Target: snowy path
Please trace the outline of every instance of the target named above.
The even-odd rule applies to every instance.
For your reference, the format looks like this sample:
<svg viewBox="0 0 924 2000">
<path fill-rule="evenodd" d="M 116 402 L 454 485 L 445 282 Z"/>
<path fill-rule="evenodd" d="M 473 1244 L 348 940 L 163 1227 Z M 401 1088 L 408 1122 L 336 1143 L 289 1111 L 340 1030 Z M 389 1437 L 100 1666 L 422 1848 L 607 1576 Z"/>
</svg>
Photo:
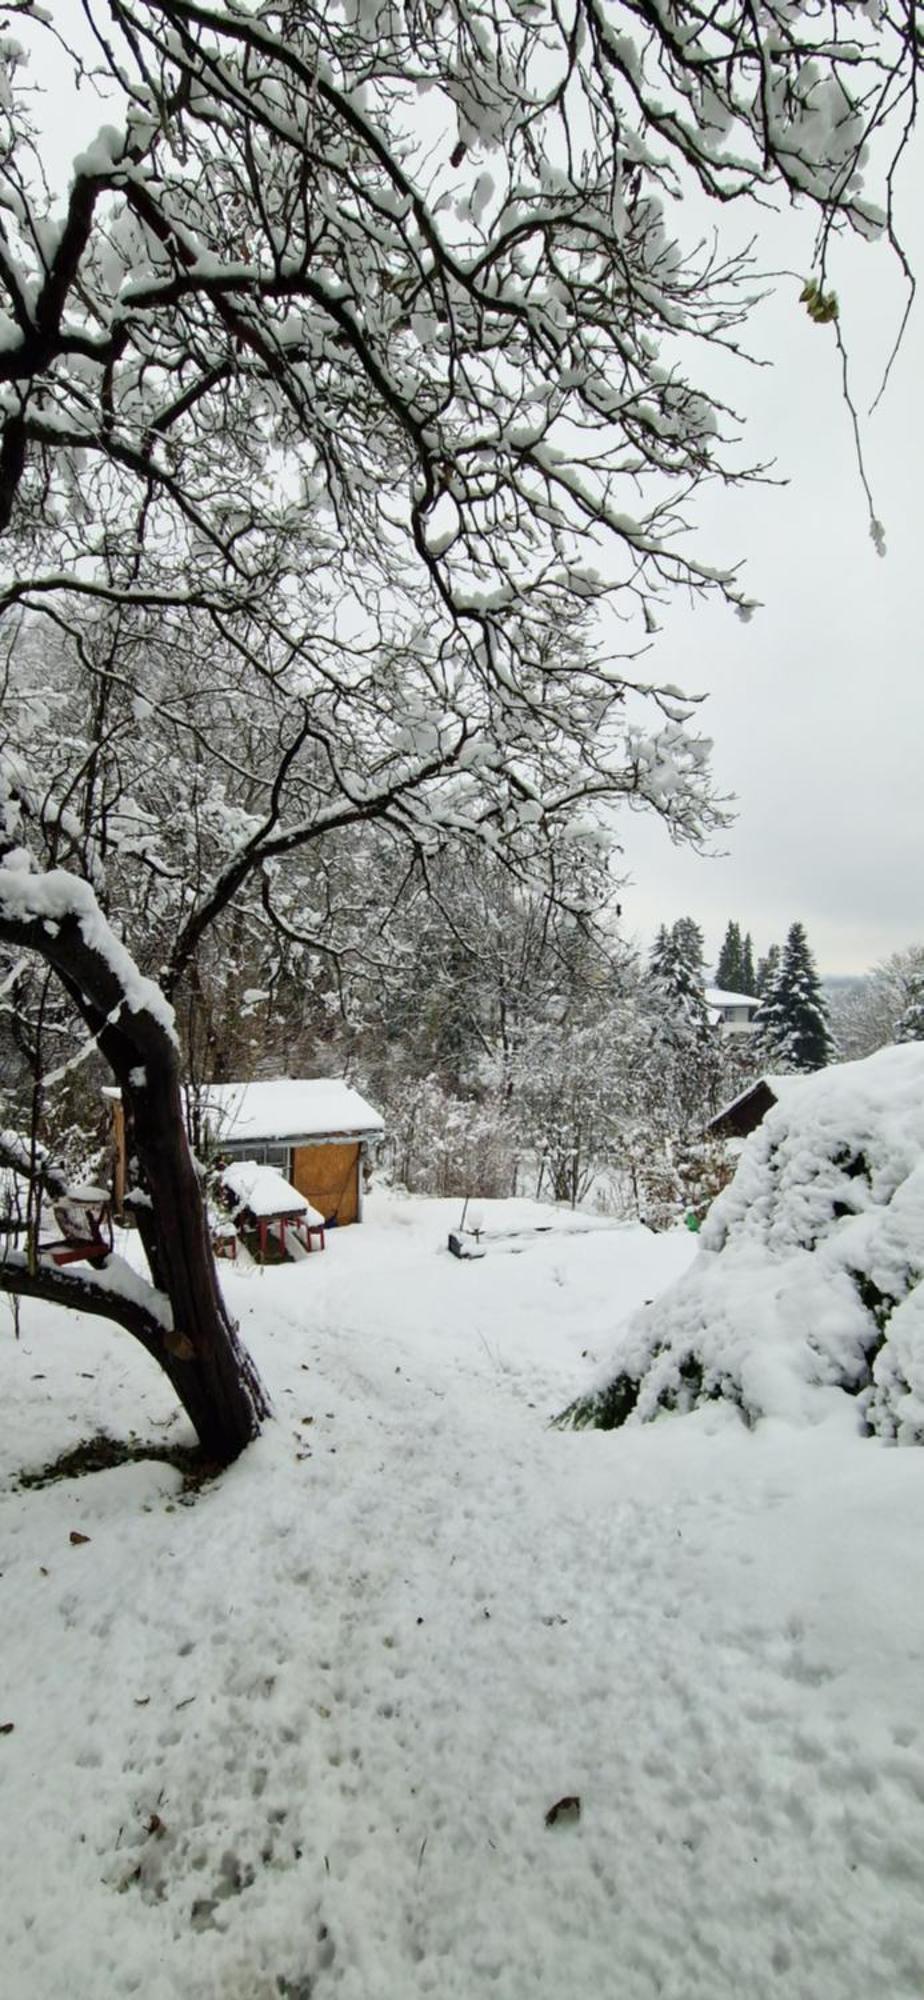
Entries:
<svg viewBox="0 0 924 2000">
<path fill-rule="evenodd" d="M 175 1475 L 145 1465 L 3 1499 L 4 1715 L 16 1728 L 0 1742 L 4 1901 L 0 1945 L 15 2000 L 122 2000 L 389 2000 L 619 1996 L 619 2000 L 867 2000 L 871 1989 L 918 2000 L 924 1984 L 924 1737 L 919 1710 L 924 1661 L 924 1453 L 886 1452 L 840 1435 L 677 1422 L 619 1438 L 549 1433 L 544 1416 L 580 1384 L 580 1349 L 603 1340 L 615 1311 L 668 1280 L 691 1246 L 632 1233 L 535 1245 L 526 1255 L 460 1268 L 440 1253 L 442 1211 L 415 1203 L 390 1227 L 369 1225 L 302 1267 L 229 1278 L 238 1311 L 275 1391 L 279 1421 L 240 1466 L 191 1506 L 174 1506 Z M 58 1448 L 88 1428 L 77 1395 L 115 1397 L 112 1428 L 147 1427 L 169 1410 L 157 1380 L 97 1329 L 78 1336 L 93 1387 L 73 1382 L 74 1327 L 1 1344 L 10 1400 L 28 1416 L 32 1372 L 46 1370 Z M 545 1809 L 564 1793 L 581 1794 L 581 1823 L 546 1829 Z M 21 1433 L 5 1446 L 10 1465 L 28 1458 Z M 45 1404 L 32 1410 L 45 1448 L 50 1421 Z"/>
</svg>

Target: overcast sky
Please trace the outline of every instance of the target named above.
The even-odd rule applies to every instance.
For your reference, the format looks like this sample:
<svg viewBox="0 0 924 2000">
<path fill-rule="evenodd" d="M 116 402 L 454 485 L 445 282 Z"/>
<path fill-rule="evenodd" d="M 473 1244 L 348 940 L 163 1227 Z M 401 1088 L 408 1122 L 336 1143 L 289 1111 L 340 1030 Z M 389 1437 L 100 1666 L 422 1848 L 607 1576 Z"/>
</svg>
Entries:
<svg viewBox="0 0 924 2000">
<path fill-rule="evenodd" d="M 888 540 L 885 560 L 872 547 L 831 327 L 814 327 L 788 281 L 755 322 L 753 345 L 772 357 L 774 366 L 739 379 L 732 392 L 748 417 L 752 459 L 774 457 L 789 486 L 713 494 L 701 508 L 701 551 L 717 562 L 744 558 L 747 587 L 765 606 L 747 626 L 719 606 L 673 605 L 647 664 L 656 676 L 708 693 L 702 727 L 714 740 L 719 789 L 737 794 L 737 822 L 721 837 L 721 859 L 674 849 L 660 824 L 634 814 L 620 828 L 632 881 L 623 896 L 624 924 L 647 945 L 659 923 L 690 913 L 702 924 L 712 960 L 731 916 L 751 930 L 759 953 L 801 919 L 823 973 L 861 972 L 891 951 L 924 939 L 922 768 L 924 764 L 924 309 L 918 305 L 880 409 L 866 417 L 895 337 L 903 302 L 897 274 L 886 248 L 855 245 L 841 261 L 838 288 L 846 336 L 856 356 L 856 385 L 868 471 Z M 919 273 L 924 271 L 924 217 L 915 215 L 915 173 L 904 173 L 905 234 Z M 787 262 L 808 271 L 800 239 L 787 222 Z M 918 143 L 917 184 L 924 173 L 924 148 Z"/>
<path fill-rule="evenodd" d="M 789 485 L 701 495 L 697 504 L 698 552 L 707 562 L 744 562 L 746 587 L 764 606 L 747 626 L 717 603 L 693 610 L 679 599 L 665 614 L 662 633 L 644 662 L 644 676 L 708 694 L 701 726 L 715 741 L 714 766 L 720 791 L 737 794 L 736 819 L 709 858 L 673 847 L 659 821 L 627 813 L 619 829 L 630 879 L 623 896 L 624 926 L 646 949 L 659 924 L 689 913 L 703 925 L 709 959 L 714 961 L 729 917 L 751 931 L 759 954 L 800 919 L 824 974 L 861 972 L 892 951 L 924 939 L 920 870 L 924 741 L 924 516 L 920 483 L 924 456 L 924 305 L 913 316 L 885 397 L 873 418 L 866 417 L 895 337 L 904 302 L 900 275 L 887 247 L 853 243 L 837 254 L 835 271 L 845 333 L 852 352 L 869 478 L 888 540 L 884 561 L 872 546 L 832 328 L 814 326 L 798 301 L 798 280 L 785 278 L 755 318 L 750 346 L 773 364 L 759 371 L 744 368 L 715 384 L 747 421 L 750 462 L 772 459 Z M 48 134 L 52 171 L 62 186 L 69 160 L 92 139 L 106 112 L 86 88 L 76 100 L 62 63 L 53 63 L 49 100 L 58 114 Z M 764 227 L 759 262 L 809 273 L 811 231 L 789 212 Z M 898 189 L 905 242 L 919 273 L 924 270 L 924 218 L 916 193 L 924 177 L 924 145 L 920 141 Z M 727 243 L 738 244 L 755 229 L 754 209 L 721 215 Z M 717 216 L 703 206 L 699 227 L 713 228 Z"/>
</svg>

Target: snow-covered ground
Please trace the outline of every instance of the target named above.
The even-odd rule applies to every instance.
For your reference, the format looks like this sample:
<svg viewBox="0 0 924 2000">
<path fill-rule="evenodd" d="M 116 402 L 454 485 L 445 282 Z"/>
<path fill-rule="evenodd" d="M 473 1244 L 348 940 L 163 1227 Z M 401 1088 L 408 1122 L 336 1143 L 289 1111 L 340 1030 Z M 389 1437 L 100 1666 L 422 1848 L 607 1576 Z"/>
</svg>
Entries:
<svg viewBox="0 0 924 2000">
<path fill-rule="evenodd" d="M 721 1407 L 611 1434 L 550 1431 L 546 1420 L 600 1370 L 618 1318 L 671 1282 L 697 1252 L 695 1240 L 557 1215 L 552 1233 L 495 1238 L 483 1260 L 459 1264 L 444 1247 L 459 1204 L 377 1198 L 364 1227 L 331 1234 L 326 1252 L 281 1269 L 223 1268 L 222 1279 L 273 1394 L 278 1419 L 230 1473 L 186 1502 L 174 1470 L 148 1461 L 26 1492 L 14 1478 L 99 1429 L 173 1442 L 186 1435 L 162 1379 L 124 1334 L 24 1306 L 21 1341 L 0 1323 L 2 1688 L 0 1967 L 11 2000 L 443 2000 L 762 2000 L 919 2000 L 924 1987 L 924 1452 L 860 1440 L 841 1414 L 804 1429 L 771 1420 L 751 1432 Z M 486 1226 L 528 1229 L 540 1216 L 529 1204 L 485 1204 Z M 581 1819 L 546 1826 L 548 1807 L 577 1793 Z"/>
</svg>

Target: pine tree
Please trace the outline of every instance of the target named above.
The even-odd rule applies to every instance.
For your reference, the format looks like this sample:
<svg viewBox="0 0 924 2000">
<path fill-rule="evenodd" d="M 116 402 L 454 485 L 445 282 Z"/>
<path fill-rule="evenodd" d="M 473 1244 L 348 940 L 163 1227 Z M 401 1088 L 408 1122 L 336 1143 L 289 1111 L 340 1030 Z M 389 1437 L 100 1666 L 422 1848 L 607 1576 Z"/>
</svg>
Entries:
<svg viewBox="0 0 924 2000">
<path fill-rule="evenodd" d="M 703 984 L 704 974 L 704 936 L 701 928 L 691 917 L 683 917 L 675 922 L 671 935 L 677 950 L 691 970 Z"/>
<path fill-rule="evenodd" d="M 704 943 L 702 931 L 692 918 L 680 918 L 669 933 L 664 925 L 659 930 L 651 955 L 649 976 L 669 1021 L 692 1029 L 698 1034 L 708 1034 L 709 1022 L 705 998 L 703 957 Z"/>
<path fill-rule="evenodd" d="M 710 1019 L 705 993 L 702 930 L 688 917 L 679 919 L 669 931 L 662 926 L 652 952 L 646 987 L 649 1001 L 652 1069 L 647 1095 L 649 1111 L 670 1151 L 676 1141 L 701 1134 L 705 1121 L 721 1100 L 721 1039 Z"/>
<path fill-rule="evenodd" d="M 741 983 L 739 988 L 735 989 L 747 995 L 755 995 L 756 989 L 752 938 L 748 931 L 743 941 L 741 956 Z"/>
<path fill-rule="evenodd" d="M 663 923 L 659 928 L 651 951 L 649 965 L 649 976 L 653 979 L 660 979 L 672 962 L 673 952 L 671 934 Z"/>
<path fill-rule="evenodd" d="M 763 998 L 769 995 L 778 975 L 781 958 L 780 947 L 772 943 L 765 957 L 759 959 L 757 967 L 754 989 L 755 994 Z"/>
<path fill-rule="evenodd" d="M 731 992 L 748 991 L 741 983 L 743 974 L 742 943 L 740 928 L 736 921 L 730 920 L 728 925 L 716 968 L 716 983 L 719 988 Z"/>
<path fill-rule="evenodd" d="M 783 1052 L 786 1035 L 786 1016 L 782 982 L 782 965 L 779 947 L 772 946 L 758 971 L 758 990 L 760 1002 L 755 1018 L 755 1050 L 761 1062 L 771 1069 L 788 1067 Z"/>
<path fill-rule="evenodd" d="M 790 929 L 778 975 L 765 989 L 757 1019 L 761 1048 L 769 1065 L 797 1072 L 808 1072 L 822 1068 L 833 1059 L 835 1050 L 828 1022 L 827 1008 L 803 925 L 795 922 Z"/>
<path fill-rule="evenodd" d="M 736 920 L 729 920 L 716 969 L 716 985 L 725 991 L 748 995 L 754 995 L 759 992 L 754 967 L 753 945 L 750 931 L 742 938 L 740 926 Z"/>
</svg>

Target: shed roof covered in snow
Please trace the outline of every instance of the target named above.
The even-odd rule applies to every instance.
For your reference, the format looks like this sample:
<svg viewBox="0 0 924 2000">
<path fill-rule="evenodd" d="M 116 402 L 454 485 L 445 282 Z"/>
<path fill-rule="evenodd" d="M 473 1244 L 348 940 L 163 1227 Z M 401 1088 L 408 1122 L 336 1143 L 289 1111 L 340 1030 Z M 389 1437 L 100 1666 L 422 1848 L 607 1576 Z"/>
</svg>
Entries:
<svg viewBox="0 0 924 2000">
<path fill-rule="evenodd" d="M 327 1138 L 358 1139 L 380 1137 L 384 1131 L 383 1119 L 349 1084 L 338 1078 L 309 1079 L 284 1078 L 249 1082 L 204 1085 L 201 1108 L 218 1144 L 238 1147 L 256 1142 L 311 1143 Z"/>
</svg>

